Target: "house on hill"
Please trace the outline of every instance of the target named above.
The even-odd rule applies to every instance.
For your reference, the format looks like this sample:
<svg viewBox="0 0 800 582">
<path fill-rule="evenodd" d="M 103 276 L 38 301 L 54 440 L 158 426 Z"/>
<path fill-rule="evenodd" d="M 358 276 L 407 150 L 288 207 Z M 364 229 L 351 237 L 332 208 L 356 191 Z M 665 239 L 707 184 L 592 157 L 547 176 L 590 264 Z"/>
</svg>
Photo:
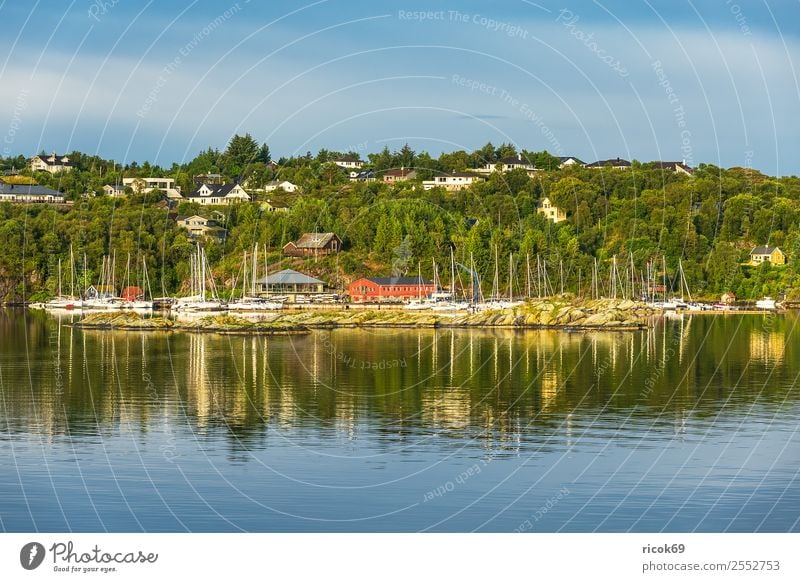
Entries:
<svg viewBox="0 0 800 582">
<path fill-rule="evenodd" d="M 544 197 L 537 205 L 537 212 L 545 216 L 546 218 L 554 223 L 558 223 L 566 220 L 566 215 L 564 211 L 553 205 L 548 197 Z"/>
<path fill-rule="evenodd" d="M 43 171 L 54 174 L 62 172 L 68 172 L 72 170 L 74 165 L 66 155 L 58 155 L 53 152 L 50 156 L 42 155 L 37 155 L 32 157 L 30 161 L 30 167 L 32 171 Z"/>
<path fill-rule="evenodd" d="M 221 240 L 225 238 L 227 231 L 219 225 L 217 221 L 205 218 L 198 215 L 190 216 L 176 216 L 176 225 L 187 230 L 191 238 L 197 238 L 205 236 Z"/>
<path fill-rule="evenodd" d="M 267 183 L 264 187 L 264 192 L 272 192 L 276 190 L 281 189 L 288 193 L 294 193 L 300 190 L 298 186 L 286 180 L 282 181 L 275 180 Z"/>
<path fill-rule="evenodd" d="M 694 170 L 685 163 L 685 161 L 657 161 L 651 162 L 652 168 L 670 171 L 684 175 L 691 176 L 694 174 Z"/>
<path fill-rule="evenodd" d="M 361 168 L 363 164 L 361 160 L 356 157 L 343 157 L 331 160 L 333 163 L 342 168 L 350 170 L 357 170 Z"/>
<path fill-rule="evenodd" d="M 571 156 L 561 156 L 557 159 L 559 159 L 559 168 L 562 168 L 575 165 L 584 166 L 587 164 L 578 158 Z"/>
<path fill-rule="evenodd" d="M 324 256 L 337 253 L 341 249 L 342 243 L 341 239 L 334 233 L 305 233 L 297 241 L 288 243 L 283 248 L 283 254 L 286 256 L 301 257 L 314 256 L 312 257 Z"/>
<path fill-rule="evenodd" d="M 63 193 L 57 191 L 46 187 L 34 184 L 8 184 L 0 179 L 0 202 L 5 201 L 21 204 L 40 203 L 45 203 L 64 204 L 65 201 Z"/>
<path fill-rule="evenodd" d="M 605 168 L 622 169 L 629 169 L 631 166 L 631 162 L 620 158 L 616 158 L 614 159 L 602 160 L 591 163 L 586 165 L 585 167 L 591 169 L 601 169 Z"/>
<path fill-rule="evenodd" d="M 125 187 L 120 185 L 114 184 L 115 185 L 107 184 L 109 185 L 104 185 L 102 189 L 105 195 L 112 197 L 121 197 L 125 196 Z"/>
<path fill-rule="evenodd" d="M 182 199 L 181 188 L 175 186 L 175 179 L 167 178 L 147 177 L 149 178 L 123 178 L 122 182 L 124 186 L 129 186 L 136 194 L 147 193 L 157 190 L 163 191 L 166 195 L 168 199 L 178 200 Z"/>
<path fill-rule="evenodd" d="M 414 169 L 402 168 L 397 169 L 386 170 L 383 174 L 383 183 L 394 183 L 416 179 L 417 175 L 416 171 Z"/>
<path fill-rule="evenodd" d="M 431 180 L 426 180 L 422 182 L 424 190 L 428 190 L 439 187 L 449 191 L 455 191 L 463 189 L 483 180 L 483 178 L 474 173 L 466 172 L 455 172 L 451 173 L 443 173 L 435 177 Z"/>
<path fill-rule="evenodd" d="M 433 282 L 419 277 L 375 277 L 371 278 L 361 278 L 351 283 L 348 287 L 348 294 L 353 302 L 382 302 L 387 301 L 392 302 L 405 301 L 422 297 L 427 297 L 436 292 L 437 289 Z"/>
<path fill-rule="evenodd" d="M 519 169 L 524 169 L 530 177 L 535 174 L 536 170 L 535 165 L 520 155 L 516 155 L 501 159 L 496 162 L 491 162 L 487 163 L 481 168 L 475 171 L 481 174 L 486 175 L 499 171 L 504 172 Z"/>
<path fill-rule="evenodd" d="M 220 185 L 204 183 L 185 198 L 190 202 L 195 202 L 204 205 L 228 205 L 252 200 L 250 196 L 238 183 Z"/>
<path fill-rule="evenodd" d="M 784 265 L 786 262 L 786 256 L 778 247 L 766 246 L 760 246 L 753 249 L 750 253 L 750 264 L 756 266 L 766 262 L 775 265 Z"/>
</svg>

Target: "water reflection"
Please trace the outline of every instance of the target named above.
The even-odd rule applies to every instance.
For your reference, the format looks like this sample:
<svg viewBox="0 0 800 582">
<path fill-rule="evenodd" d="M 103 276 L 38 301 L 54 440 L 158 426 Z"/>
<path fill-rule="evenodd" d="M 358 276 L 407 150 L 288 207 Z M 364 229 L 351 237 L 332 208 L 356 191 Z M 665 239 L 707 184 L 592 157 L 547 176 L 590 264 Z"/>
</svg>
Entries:
<svg viewBox="0 0 800 582">
<path fill-rule="evenodd" d="M 310 427 L 329 429 L 349 439 L 358 439 L 359 424 L 366 420 L 379 425 L 386 439 L 401 439 L 408 431 L 421 430 L 482 440 L 501 448 L 554 433 L 570 441 L 587 418 L 624 423 L 670 419 L 672 435 L 684 431 L 687 415 L 712 416 L 722 408 L 761 401 L 794 400 L 792 355 L 795 315 L 776 318 L 699 316 L 662 321 L 649 330 L 635 333 L 599 332 L 439 330 L 323 331 L 296 337 L 251 337 L 155 332 L 81 331 L 70 327 L 71 318 L 4 312 L 0 320 L 3 345 L 0 361 L 4 411 L 9 430 L 61 434 L 95 434 L 111 430 L 147 430 L 150 424 L 168 422 L 187 425 L 201 435 L 220 430 L 240 441 L 263 435 L 267 429 Z"/>
</svg>

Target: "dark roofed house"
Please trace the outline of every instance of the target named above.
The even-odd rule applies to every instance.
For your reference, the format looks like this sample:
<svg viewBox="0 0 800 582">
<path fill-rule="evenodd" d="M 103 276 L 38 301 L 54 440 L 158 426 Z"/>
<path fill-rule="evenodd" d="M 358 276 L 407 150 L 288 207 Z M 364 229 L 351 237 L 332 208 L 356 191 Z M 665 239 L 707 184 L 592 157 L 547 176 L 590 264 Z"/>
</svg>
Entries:
<svg viewBox="0 0 800 582">
<path fill-rule="evenodd" d="M 279 272 L 261 278 L 256 281 L 261 293 L 273 296 L 285 296 L 289 302 L 297 302 L 306 299 L 313 299 L 314 295 L 324 294 L 326 285 L 323 281 L 291 269 L 286 269 Z"/>
<path fill-rule="evenodd" d="M 614 159 L 602 160 L 591 163 L 584 166 L 591 169 L 606 168 L 627 169 L 631 167 L 631 162 L 620 158 L 616 158 Z"/>
<path fill-rule="evenodd" d="M 65 155 L 58 155 L 54 153 L 50 155 L 38 155 L 31 157 L 30 166 L 32 171 L 43 171 L 51 173 L 68 172 L 72 170 L 75 164 Z"/>
<path fill-rule="evenodd" d="M 585 162 L 584 162 L 578 158 L 571 156 L 561 156 L 557 159 L 559 159 L 559 169 L 568 166 L 575 165 L 586 166 Z"/>
<path fill-rule="evenodd" d="M 348 287 L 348 294 L 353 302 L 381 302 L 388 301 L 392 302 L 405 301 L 422 297 L 428 297 L 438 290 L 432 281 L 417 277 L 374 277 L 372 278 L 361 278 L 351 283 Z"/>
<path fill-rule="evenodd" d="M 656 161 L 651 163 L 652 167 L 663 170 L 671 171 L 684 174 L 688 176 L 692 176 L 694 172 L 692 168 L 686 165 L 685 161 Z"/>
<path fill-rule="evenodd" d="M 417 175 L 416 171 L 414 169 L 404 168 L 398 168 L 385 171 L 383 174 L 383 182 L 388 183 L 394 183 L 404 181 L 412 180 L 416 179 Z"/>
<path fill-rule="evenodd" d="M 204 183 L 194 191 L 186 196 L 187 201 L 198 203 L 202 205 L 226 205 L 251 200 L 250 196 L 240 185 L 235 183 L 229 184 L 210 184 Z"/>
<path fill-rule="evenodd" d="M 324 256 L 336 253 L 341 249 L 342 243 L 341 239 L 334 233 L 305 233 L 297 241 L 288 243 L 283 248 L 283 254 L 287 256 L 301 257 L 310 256 Z"/>
<path fill-rule="evenodd" d="M 61 192 L 42 186 L 34 184 L 8 184 L 0 180 L 0 201 L 7 201 L 15 203 L 49 203 L 64 204 L 64 196 Z"/>
<path fill-rule="evenodd" d="M 784 265 L 786 262 L 786 256 L 778 247 L 766 246 L 760 246 L 753 249 L 750 253 L 750 261 L 751 265 L 759 265 L 765 262 L 768 262 L 774 265 Z"/>
</svg>

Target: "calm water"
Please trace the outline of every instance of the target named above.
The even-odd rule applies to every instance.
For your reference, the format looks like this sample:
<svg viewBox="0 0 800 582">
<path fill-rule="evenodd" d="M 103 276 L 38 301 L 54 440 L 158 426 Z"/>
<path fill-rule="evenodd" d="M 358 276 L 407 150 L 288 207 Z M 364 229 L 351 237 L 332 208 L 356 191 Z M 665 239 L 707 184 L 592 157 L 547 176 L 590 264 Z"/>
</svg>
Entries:
<svg viewBox="0 0 800 582">
<path fill-rule="evenodd" d="M 11 531 L 653 531 L 796 531 L 800 529 L 800 411 L 797 316 L 698 316 L 662 321 L 648 332 L 610 333 L 451 331 L 338 331 L 277 338 L 72 330 L 65 319 L 0 310 L 0 530 Z"/>
</svg>

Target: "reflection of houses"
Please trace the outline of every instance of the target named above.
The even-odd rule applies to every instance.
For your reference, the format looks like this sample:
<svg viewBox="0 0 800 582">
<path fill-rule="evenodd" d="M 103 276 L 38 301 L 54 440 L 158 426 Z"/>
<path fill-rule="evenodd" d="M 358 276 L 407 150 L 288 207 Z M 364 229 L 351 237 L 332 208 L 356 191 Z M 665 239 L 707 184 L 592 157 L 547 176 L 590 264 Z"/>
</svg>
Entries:
<svg viewBox="0 0 800 582">
<path fill-rule="evenodd" d="M 46 155 L 37 155 L 32 158 L 30 162 L 31 171 L 43 171 L 51 173 L 69 172 L 73 169 L 74 165 L 66 155 L 61 156 L 54 153 L 48 156 Z"/>
<path fill-rule="evenodd" d="M 416 170 L 405 168 L 400 168 L 398 169 L 394 169 L 388 170 L 383 173 L 383 182 L 388 183 L 394 183 L 416 179 L 417 175 Z"/>
<path fill-rule="evenodd" d="M 631 166 L 631 162 L 620 158 L 614 158 L 616 159 L 603 160 L 597 161 L 586 165 L 585 167 L 591 169 L 613 168 L 616 169 L 629 169 Z"/>
<path fill-rule="evenodd" d="M 64 204 L 64 196 L 62 193 L 43 186 L 32 184 L 8 184 L 0 180 L 0 201 L 7 201 L 17 203 L 53 203 Z"/>
<path fill-rule="evenodd" d="M 435 177 L 431 180 L 426 180 L 422 182 L 424 189 L 429 190 L 438 187 L 444 188 L 449 191 L 456 191 L 470 186 L 478 182 L 483 180 L 483 178 L 473 173 L 467 172 L 456 172 L 452 173 L 444 173 Z"/>
<path fill-rule="evenodd" d="M 257 280 L 257 284 L 261 292 L 275 296 L 286 296 L 291 303 L 305 298 L 309 299 L 315 295 L 325 294 L 325 282 L 291 269 L 287 269 Z"/>
<path fill-rule="evenodd" d="M 280 189 L 288 193 L 294 193 L 300 190 L 298 186 L 288 181 L 279 181 L 275 180 L 268 183 L 264 186 L 264 191 L 268 192 L 272 192 L 276 190 Z"/>
<path fill-rule="evenodd" d="M 157 190 L 164 192 L 168 199 L 181 199 L 181 188 L 175 186 L 175 180 L 170 178 L 156 178 L 151 177 L 147 178 L 123 178 L 122 182 L 124 186 L 129 186 L 136 194 L 147 193 Z"/>
<path fill-rule="evenodd" d="M 751 265 L 759 265 L 766 262 L 776 265 L 782 265 L 786 263 L 786 255 L 777 247 L 765 246 L 761 246 L 753 249 L 750 253 L 750 261 Z"/>
<path fill-rule="evenodd" d="M 566 220 L 566 213 L 553 205 L 548 197 L 544 197 L 537 205 L 537 212 L 545 216 L 549 220 L 555 223 L 558 223 Z"/>
<path fill-rule="evenodd" d="M 204 205 L 227 205 L 251 200 L 250 195 L 238 184 L 225 184 L 221 185 L 204 183 L 193 192 L 186 197 L 191 202 L 195 202 Z"/>
<path fill-rule="evenodd" d="M 353 302 L 376 301 L 400 301 L 426 297 L 437 291 L 436 287 L 432 281 L 416 277 L 377 277 L 375 278 L 361 278 L 351 283 L 348 287 L 348 293 Z"/>
<path fill-rule="evenodd" d="M 754 330 L 750 336 L 750 358 L 754 360 L 759 360 L 774 364 L 783 362 L 786 345 L 786 338 L 783 333 L 777 332 L 767 332 L 758 330 Z"/>
<path fill-rule="evenodd" d="M 221 227 L 217 221 L 208 219 L 198 215 L 190 216 L 178 216 L 176 220 L 178 226 L 187 230 L 192 238 L 196 238 L 206 236 L 218 239 L 223 239 L 226 233 L 225 229 Z"/>
<path fill-rule="evenodd" d="M 341 239 L 334 233 L 305 233 L 297 241 L 288 243 L 283 248 L 283 254 L 287 256 L 301 257 L 310 256 L 318 257 L 336 253 L 341 249 L 342 243 Z"/>
</svg>

